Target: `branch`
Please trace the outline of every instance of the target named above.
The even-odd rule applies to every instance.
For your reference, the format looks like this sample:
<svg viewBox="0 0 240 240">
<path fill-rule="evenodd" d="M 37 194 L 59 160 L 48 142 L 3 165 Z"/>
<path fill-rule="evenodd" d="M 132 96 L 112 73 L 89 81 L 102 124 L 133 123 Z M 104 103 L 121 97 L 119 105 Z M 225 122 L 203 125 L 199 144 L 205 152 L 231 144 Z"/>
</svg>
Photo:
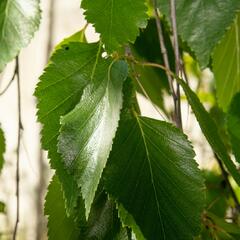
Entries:
<svg viewBox="0 0 240 240">
<path fill-rule="evenodd" d="M 20 169 L 19 165 L 20 161 L 20 146 L 21 132 L 23 128 L 21 117 L 21 100 L 20 83 L 19 64 L 19 59 L 20 58 L 16 57 L 16 67 L 17 85 L 17 89 L 18 107 L 18 127 L 17 146 L 17 153 L 16 172 L 16 196 L 17 200 L 16 205 L 16 220 L 13 235 L 13 240 L 16 240 L 18 227 L 19 219 L 20 201 L 20 195 L 19 190 L 20 184 Z"/>
<path fill-rule="evenodd" d="M 160 17 L 158 11 L 157 5 L 157 1 L 156 0 L 152 0 L 154 8 L 154 13 L 156 21 L 157 30 L 158 34 L 159 42 L 160 49 L 163 57 L 164 64 L 166 68 L 166 69 L 170 69 L 170 66 L 168 57 L 168 53 L 165 45 L 161 23 Z M 177 94 L 174 89 L 173 83 L 173 79 L 169 72 L 166 72 L 168 80 L 171 93 L 173 98 L 174 106 L 174 119 L 177 127 L 181 128 L 181 121 L 179 121 L 179 116 L 178 118 L 179 113 L 178 108 L 178 98 Z"/>
<path fill-rule="evenodd" d="M 171 18 L 173 33 L 173 42 L 175 58 L 175 72 L 178 77 L 179 75 L 179 74 L 181 70 L 181 65 L 179 49 L 178 36 L 177 32 L 176 15 L 176 5 L 175 0 L 170 0 Z M 178 83 L 177 82 L 176 99 L 177 103 L 176 104 L 176 109 L 177 115 L 176 113 L 177 120 L 176 118 L 177 126 L 182 129 L 182 125 L 181 108 L 180 87 Z"/>
<path fill-rule="evenodd" d="M 17 67 L 18 67 L 16 63 L 15 66 L 14 72 L 11 79 L 5 88 L 0 92 L 0 96 L 2 96 L 9 88 L 13 82 L 15 78 L 17 71 Z"/>
</svg>

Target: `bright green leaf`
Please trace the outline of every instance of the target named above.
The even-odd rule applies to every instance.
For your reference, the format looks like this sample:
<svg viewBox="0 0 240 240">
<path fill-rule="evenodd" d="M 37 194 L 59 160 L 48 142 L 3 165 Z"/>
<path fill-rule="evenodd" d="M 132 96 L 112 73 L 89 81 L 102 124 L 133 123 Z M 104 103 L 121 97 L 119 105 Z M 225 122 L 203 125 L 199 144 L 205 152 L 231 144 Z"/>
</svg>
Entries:
<svg viewBox="0 0 240 240">
<path fill-rule="evenodd" d="M 194 159 L 194 152 L 185 135 L 179 130 L 168 123 L 144 117 L 136 116 L 135 112 L 125 110 L 122 114 L 120 123 L 110 156 L 104 174 L 104 185 L 107 192 L 117 200 L 131 215 L 141 230 L 146 239 L 178 239 L 179 235 L 184 240 L 190 239 L 200 231 L 200 214 L 203 209 L 203 180 L 200 172 Z"/>
<path fill-rule="evenodd" d="M 235 156 L 235 158 L 240 164 L 240 93 L 237 93 L 232 100 L 227 115 L 227 127 L 230 138 L 230 140 L 232 147 L 233 152 Z"/>
<path fill-rule="evenodd" d="M 104 168 L 112 146 L 112 142 L 117 128 L 120 115 L 120 110 L 122 106 L 122 85 L 127 76 L 128 72 L 127 64 L 123 61 L 119 61 L 113 62 L 110 60 L 99 59 L 96 65 L 95 71 L 93 74 L 92 83 L 87 86 L 84 91 L 81 99 L 78 105 L 68 114 L 64 116 L 61 120 L 62 125 L 59 140 L 59 151 L 62 155 L 66 167 L 75 178 L 78 185 L 81 189 L 82 196 L 85 201 L 86 211 L 86 215 L 88 216 L 102 172 Z"/>
<path fill-rule="evenodd" d="M 219 106 L 226 110 L 232 98 L 236 92 L 240 91 L 240 14 L 238 14 L 237 17 L 231 27 L 226 34 L 219 45 L 216 48 L 213 55 L 213 70 L 216 81 L 216 90 Z"/>
<path fill-rule="evenodd" d="M 225 165 L 228 170 L 232 175 L 232 176 L 239 186 L 240 186 L 240 175 L 236 167 L 229 156 L 226 148 L 222 140 L 218 131 L 218 128 L 216 124 L 208 112 L 207 112 L 195 93 L 194 93 L 186 83 L 180 79 L 178 79 L 178 81 L 181 85 L 185 93 L 189 103 L 198 121 L 202 131 L 212 148 L 215 153 L 219 158 Z"/>
<path fill-rule="evenodd" d="M 76 225 L 74 221 L 73 217 L 68 217 L 65 210 L 65 205 L 63 195 L 61 188 L 61 185 L 58 179 L 57 175 L 55 175 L 52 179 L 52 180 L 48 188 L 48 192 L 46 198 L 44 213 L 48 216 L 48 239 L 51 240 L 78 240 L 79 238 L 80 230 Z"/>
<path fill-rule="evenodd" d="M 196 0 L 192 1 L 186 0 L 176 0 L 176 6 L 177 22 L 178 32 L 182 39 L 187 42 L 189 46 L 194 52 L 199 63 L 202 68 L 206 67 L 208 65 L 210 56 L 216 44 L 221 40 L 225 33 L 226 29 L 230 26 L 234 19 L 237 11 L 240 7 L 240 0 Z M 169 0 L 158 0 L 160 10 L 170 19 Z"/>
<path fill-rule="evenodd" d="M 4 161 L 3 155 L 5 151 L 6 146 L 5 145 L 5 141 L 4 134 L 1 128 L 0 129 L 0 174 L 3 167 Z"/>
<path fill-rule="evenodd" d="M 26 47 L 33 36 L 34 32 L 38 29 L 40 21 L 40 13 L 39 0 L 1 0 L 0 3 L 0 73 L 7 63 L 17 56 L 22 47 Z"/>
<path fill-rule="evenodd" d="M 88 22 L 93 24 L 97 32 L 101 34 L 101 38 L 106 47 L 107 51 L 111 52 L 129 41 L 133 42 L 138 34 L 139 30 L 138 28 L 142 28 L 146 26 L 147 22 L 147 8 L 143 0 L 120 0 L 82 0 L 81 6 L 85 11 L 85 15 Z"/>
<path fill-rule="evenodd" d="M 72 175 L 68 174 L 64 167 L 64 165 L 60 155 L 57 151 L 57 139 L 59 134 L 60 124 L 60 117 L 71 111 L 80 100 L 84 87 L 88 84 L 97 58 L 98 48 L 98 44 L 70 43 L 54 53 L 50 60 L 50 63 L 45 70 L 44 74 L 40 77 L 40 81 L 36 89 L 35 94 L 38 100 L 38 120 L 43 124 L 42 135 L 42 144 L 44 149 L 48 151 L 48 155 L 50 159 L 51 166 L 55 169 L 60 181 L 63 185 L 64 196 L 66 197 L 67 203 L 67 210 L 71 210 L 75 207 L 78 194 L 76 182 L 74 180 Z"/>
</svg>

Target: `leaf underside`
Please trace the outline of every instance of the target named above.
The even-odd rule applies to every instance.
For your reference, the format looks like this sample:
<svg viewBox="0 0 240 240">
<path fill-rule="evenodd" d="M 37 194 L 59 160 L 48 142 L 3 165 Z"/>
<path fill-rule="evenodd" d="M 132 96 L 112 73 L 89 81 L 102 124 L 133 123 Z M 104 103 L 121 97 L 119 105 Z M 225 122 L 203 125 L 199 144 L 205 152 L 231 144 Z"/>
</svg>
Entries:
<svg viewBox="0 0 240 240">
<path fill-rule="evenodd" d="M 0 54 L 1 52 L 0 61 L 0 73 L 7 63 L 17 56 L 22 47 L 26 47 L 32 38 L 34 33 L 38 29 L 40 22 L 40 11 L 39 0 L 27 0 L 29 1 L 21 0 L 1 0 L 0 3 Z"/>
</svg>

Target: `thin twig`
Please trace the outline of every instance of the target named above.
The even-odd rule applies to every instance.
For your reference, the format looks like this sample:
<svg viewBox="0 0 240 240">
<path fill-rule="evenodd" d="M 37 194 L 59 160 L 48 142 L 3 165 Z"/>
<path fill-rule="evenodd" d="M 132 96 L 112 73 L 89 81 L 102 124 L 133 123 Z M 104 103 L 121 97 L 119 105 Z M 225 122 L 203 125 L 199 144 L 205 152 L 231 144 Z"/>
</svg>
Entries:
<svg viewBox="0 0 240 240">
<path fill-rule="evenodd" d="M 168 53 L 165 44 L 162 27 L 161 24 L 160 16 L 159 15 L 157 5 L 157 0 L 152 0 L 154 9 L 154 13 L 156 22 L 157 30 L 158 34 L 159 42 L 160 49 L 163 57 L 164 64 L 166 68 L 166 69 L 170 69 L 169 59 L 168 58 Z M 171 94 L 172 94 L 174 106 L 174 119 L 177 126 L 179 127 L 181 126 L 179 122 L 178 121 L 178 117 L 177 97 L 176 93 L 174 89 L 173 82 L 173 78 L 169 73 L 168 71 L 166 72 L 169 84 Z"/>
<path fill-rule="evenodd" d="M 228 173 L 225 169 L 221 161 L 215 153 L 215 157 L 217 161 L 221 171 L 223 177 L 225 181 L 227 186 L 228 186 L 230 193 L 231 194 L 235 204 L 237 210 L 240 211 L 240 204 L 238 199 L 232 187 L 228 178 Z"/>
<path fill-rule="evenodd" d="M 171 19 L 173 32 L 173 42 L 175 58 L 175 72 L 177 76 L 179 76 L 181 69 L 181 65 L 179 49 L 178 36 L 177 32 L 176 15 L 176 5 L 175 0 L 170 0 Z M 182 129 L 182 125 L 181 108 L 180 87 L 178 83 L 177 82 L 176 97 L 177 98 L 176 101 L 177 101 L 176 106 L 176 112 L 177 110 L 176 118 L 177 116 L 176 122 L 177 126 Z"/>
<path fill-rule="evenodd" d="M 132 54 L 131 50 L 129 46 L 126 46 L 125 49 L 125 58 L 129 60 L 130 62 L 131 69 L 132 71 L 133 77 L 137 82 L 137 83 L 141 89 L 141 90 L 145 96 L 149 101 L 152 105 L 158 114 L 166 121 L 167 121 L 165 116 L 161 113 L 157 107 L 152 101 L 148 94 L 141 83 L 140 78 L 139 80 L 139 75 L 136 71 L 134 63 L 135 64 L 139 63 L 139 62 L 135 60 Z M 160 65 L 161 67 L 165 68 L 164 66 Z M 142 64 L 137 64 L 140 65 L 145 66 Z"/>
<path fill-rule="evenodd" d="M 19 189 L 20 185 L 20 148 L 21 132 L 23 129 L 21 114 L 21 99 L 20 82 L 19 63 L 19 59 L 20 58 L 16 57 L 16 67 L 17 85 L 17 89 L 18 107 L 18 127 L 17 146 L 17 152 L 16 171 L 16 214 L 16 220 L 13 235 L 13 240 L 15 240 L 17 236 L 17 233 L 19 221 L 20 202 L 20 193 Z"/>
<path fill-rule="evenodd" d="M 14 81 L 17 71 L 17 64 L 15 64 L 14 72 L 11 79 L 6 86 L 0 93 L 0 96 L 2 96 L 9 88 Z"/>
</svg>

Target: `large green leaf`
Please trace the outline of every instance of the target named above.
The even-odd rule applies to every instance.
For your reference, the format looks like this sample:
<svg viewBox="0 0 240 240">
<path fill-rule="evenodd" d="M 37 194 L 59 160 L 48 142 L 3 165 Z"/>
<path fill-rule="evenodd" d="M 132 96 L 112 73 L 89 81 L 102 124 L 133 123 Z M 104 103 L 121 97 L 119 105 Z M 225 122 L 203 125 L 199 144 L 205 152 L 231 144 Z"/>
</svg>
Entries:
<svg viewBox="0 0 240 240">
<path fill-rule="evenodd" d="M 0 129 L 0 174 L 4 163 L 3 153 L 4 154 L 6 146 L 5 145 L 5 141 L 4 134 L 1 128 Z"/>
<path fill-rule="evenodd" d="M 237 93 L 232 100 L 227 115 L 227 127 L 230 138 L 230 140 L 233 152 L 235 156 L 235 158 L 240 164 L 240 93 Z"/>
<path fill-rule="evenodd" d="M 226 34 L 219 45 L 216 48 L 213 55 L 213 70 L 216 81 L 216 90 L 219 106 L 226 110 L 232 98 L 236 92 L 240 91 L 240 14 L 238 14 L 237 17 L 231 27 Z"/>
<path fill-rule="evenodd" d="M 38 29 L 40 21 L 40 15 L 39 0 L 1 0 L 0 3 L 0 72 L 3 70 L 4 66 L 16 56 L 17 56 L 22 47 L 26 47 L 29 42 L 33 36 L 34 32 Z"/>
<path fill-rule="evenodd" d="M 57 139 L 59 134 L 60 124 L 60 117 L 71 111 L 80 100 L 84 87 L 89 83 L 95 64 L 97 58 L 98 48 L 98 44 L 70 43 L 54 53 L 50 60 L 50 63 L 45 70 L 44 74 L 40 77 L 40 81 L 36 89 L 35 94 L 38 100 L 38 120 L 43 124 L 42 135 L 42 144 L 44 149 L 48 150 L 48 154 L 52 168 L 57 169 L 57 174 L 63 186 L 64 194 L 67 200 L 67 206 L 68 210 L 72 209 L 76 204 L 76 202 L 78 195 L 77 186 L 72 175 L 68 174 L 64 167 L 64 165 L 60 155 L 57 151 Z"/>
<path fill-rule="evenodd" d="M 85 201 L 86 211 L 86 215 L 88 216 L 102 172 L 104 168 L 112 146 L 112 142 L 117 128 L 120 115 L 120 110 L 122 106 L 122 85 L 127 76 L 128 72 L 127 64 L 123 61 L 112 62 L 112 60 L 99 59 L 95 67 L 95 71 L 91 83 L 85 89 L 78 105 L 71 112 L 64 116 L 61 120 L 62 127 L 61 128 L 58 147 L 59 151 L 62 155 L 66 167 L 75 178 L 78 185 L 81 189 L 82 196 Z"/>
<path fill-rule="evenodd" d="M 240 186 L 240 175 L 236 167 L 229 156 L 226 148 L 220 136 L 217 125 L 211 117 L 209 113 L 207 112 L 195 93 L 194 93 L 186 83 L 180 79 L 178 79 L 178 81 L 181 85 L 185 93 L 189 103 L 198 121 L 203 133 L 211 146 L 214 152 L 225 165 L 230 173 L 232 174 L 232 176 L 239 186 Z"/>
<path fill-rule="evenodd" d="M 187 0 L 176 0 L 176 6 L 177 22 L 178 32 L 182 39 L 188 43 L 189 47 L 193 50 L 195 54 L 197 59 L 202 67 L 206 67 L 209 62 L 209 58 L 215 46 L 222 38 L 227 28 L 230 26 L 234 19 L 236 14 L 236 10 L 240 8 L 240 0 L 193 0 L 195 1 Z M 170 12 L 169 7 L 170 5 L 169 0 L 158 0 L 160 10 L 170 19 Z"/>
<path fill-rule="evenodd" d="M 80 231 L 72 216 L 68 217 L 65 210 L 65 205 L 62 191 L 61 190 L 61 185 L 57 176 L 55 174 L 48 188 L 48 193 L 47 193 L 45 205 L 44 212 L 48 217 L 48 239 L 51 240 L 77 240 L 79 239 Z"/>
<path fill-rule="evenodd" d="M 139 30 L 138 28 L 142 28 L 146 26 L 147 22 L 147 8 L 143 0 L 104 0 L 82 0 L 81 7 L 86 10 L 84 13 L 88 22 L 93 24 L 97 32 L 101 33 L 101 38 L 106 47 L 107 50 L 111 52 L 129 41 L 133 42 L 138 34 Z"/>
<path fill-rule="evenodd" d="M 146 239 L 183 239 L 185 240 L 190 239 L 200 231 L 200 214 L 203 209 L 203 180 L 200 172 L 194 159 L 194 152 L 185 135 L 179 130 L 168 123 L 144 117 L 137 116 L 131 106 L 129 111 L 125 109 L 122 113 L 120 123 L 110 156 L 104 174 L 104 185 L 108 193 L 112 195 L 131 215 L 141 230 Z"/>
</svg>

